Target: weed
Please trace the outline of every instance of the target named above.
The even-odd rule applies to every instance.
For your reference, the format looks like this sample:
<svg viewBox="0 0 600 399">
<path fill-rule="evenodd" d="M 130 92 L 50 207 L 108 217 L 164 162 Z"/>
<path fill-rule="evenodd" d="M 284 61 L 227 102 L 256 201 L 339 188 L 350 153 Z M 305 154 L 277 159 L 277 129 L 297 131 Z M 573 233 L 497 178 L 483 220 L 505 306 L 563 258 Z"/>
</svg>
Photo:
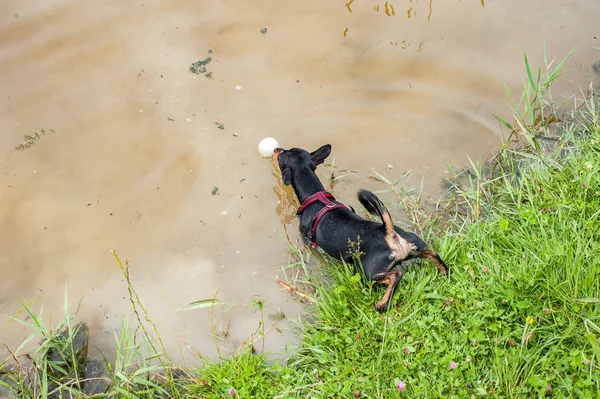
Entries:
<svg viewBox="0 0 600 399">
<path fill-rule="evenodd" d="M 349 176 L 349 175 L 359 173 L 352 170 L 338 169 L 335 164 L 335 156 L 332 156 L 328 163 L 324 164 L 328 169 L 328 174 L 327 178 L 329 185 L 328 191 L 334 192 L 335 184 L 341 181 Z M 336 171 L 344 173 L 336 176 Z"/>
<path fill-rule="evenodd" d="M 253 300 L 253 306 L 259 310 L 261 315 L 261 321 L 259 326 L 260 330 L 260 335 L 262 343 L 262 347 L 261 352 L 264 352 L 265 340 L 265 333 L 264 312 L 264 300 L 262 299 L 257 299 Z"/>
<path fill-rule="evenodd" d="M 45 129 L 39 129 L 39 132 L 34 132 L 33 135 L 24 135 L 24 141 L 20 144 L 15 147 L 16 150 L 21 151 L 28 149 L 38 142 L 46 133 Z M 56 132 L 52 129 L 50 129 L 50 132 L 52 133 Z"/>
<path fill-rule="evenodd" d="M 189 70 L 192 73 L 197 74 L 195 75 L 201 74 L 205 74 L 205 77 L 210 78 L 212 77 L 212 72 L 207 72 L 207 70 L 206 66 L 212 61 L 212 56 L 211 58 L 210 56 L 206 58 L 195 62 L 190 65 Z"/>
</svg>

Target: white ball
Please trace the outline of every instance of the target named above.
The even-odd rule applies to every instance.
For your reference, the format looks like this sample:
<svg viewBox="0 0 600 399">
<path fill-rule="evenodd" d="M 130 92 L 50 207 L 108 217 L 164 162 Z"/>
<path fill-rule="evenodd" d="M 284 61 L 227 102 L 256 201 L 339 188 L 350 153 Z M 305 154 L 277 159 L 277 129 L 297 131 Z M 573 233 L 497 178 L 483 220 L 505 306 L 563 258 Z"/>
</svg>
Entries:
<svg viewBox="0 0 600 399">
<path fill-rule="evenodd" d="M 261 156 L 267 158 L 273 157 L 274 153 L 274 151 L 278 146 L 279 148 L 279 143 L 275 139 L 271 137 L 268 137 L 261 140 L 258 146 L 258 150 Z"/>
</svg>

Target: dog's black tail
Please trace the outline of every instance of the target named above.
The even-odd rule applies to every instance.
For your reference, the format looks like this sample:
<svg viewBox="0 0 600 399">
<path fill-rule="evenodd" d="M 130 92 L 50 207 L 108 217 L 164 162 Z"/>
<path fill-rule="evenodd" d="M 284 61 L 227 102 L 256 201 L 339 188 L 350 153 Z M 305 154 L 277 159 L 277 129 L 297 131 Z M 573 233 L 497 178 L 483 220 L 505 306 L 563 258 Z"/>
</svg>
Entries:
<svg viewBox="0 0 600 399">
<path fill-rule="evenodd" d="M 385 228 L 386 235 L 393 236 L 395 235 L 395 231 L 392 218 L 389 212 L 385 206 L 377 196 L 373 193 L 367 190 L 360 190 L 358 194 L 358 198 L 360 202 L 367 211 L 371 214 L 375 216 L 379 216 Z"/>
</svg>

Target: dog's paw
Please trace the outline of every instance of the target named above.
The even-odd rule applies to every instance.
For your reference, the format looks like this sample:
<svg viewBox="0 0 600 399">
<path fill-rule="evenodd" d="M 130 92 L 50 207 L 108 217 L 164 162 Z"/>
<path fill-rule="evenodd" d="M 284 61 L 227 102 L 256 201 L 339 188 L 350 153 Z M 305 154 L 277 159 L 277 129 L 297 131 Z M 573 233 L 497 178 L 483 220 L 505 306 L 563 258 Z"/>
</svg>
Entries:
<svg viewBox="0 0 600 399">
<path fill-rule="evenodd" d="M 451 274 L 450 269 L 447 265 L 439 265 L 438 267 L 439 273 L 448 278 L 452 277 L 449 275 Z"/>
<path fill-rule="evenodd" d="M 377 303 L 375 307 L 376 311 L 379 313 L 383 313 L 387 310 L 388 304 L 389 303 L 382 303 L 384 304 Z"/>
<path fill-rule="evenodd" d="M 446 278 L 450 279 L 451 277 L 451 270 L 450 268 L 446 266 L 445 271 L 446 272 L 442 274 L 445 275 Z"/>
</svg>

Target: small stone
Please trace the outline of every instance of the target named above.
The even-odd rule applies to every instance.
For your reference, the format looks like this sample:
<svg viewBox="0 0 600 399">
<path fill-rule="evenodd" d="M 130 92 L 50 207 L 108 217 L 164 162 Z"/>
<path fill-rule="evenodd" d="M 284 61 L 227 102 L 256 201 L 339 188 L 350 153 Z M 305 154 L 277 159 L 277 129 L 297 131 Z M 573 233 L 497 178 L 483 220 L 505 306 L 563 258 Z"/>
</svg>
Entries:
<svg viewBox="0 0 600 399">
<path fill-rule="evenodd" d="M 234 136 L 232 137 L 237 137 L 240 135 L 236 132 L 235 131 L 232 135 Z"/>
<path fill-rule="evenodd" d="M 360 390 L 356 390 L 353 392 L 353 396 L 356 398 L 360 398 L 361 397 L 361 393 Z"/>
<path fill-rule="evenodd" d="M 388 164 L 387 167 L 389 169 L 393 169 L 393 165 L 392 164 Z"/>
<path fill-rule="evenodd" d="M 259 31 L 263 34 L 266 34 L 267 32 L 267 28 L 263 28 Z"/>
<path fill-rule="evenodd" d="M 227 215 L 228 213 L 227 209 L 226 211 L 225 209 L 223 212 L 222 210 L 222 215 Z"/>
<path fill-rule="evenodd" d="M 236 90 L 242 90 L 242 86 L 240 85 L 236 85 Z"/>
</svg>

